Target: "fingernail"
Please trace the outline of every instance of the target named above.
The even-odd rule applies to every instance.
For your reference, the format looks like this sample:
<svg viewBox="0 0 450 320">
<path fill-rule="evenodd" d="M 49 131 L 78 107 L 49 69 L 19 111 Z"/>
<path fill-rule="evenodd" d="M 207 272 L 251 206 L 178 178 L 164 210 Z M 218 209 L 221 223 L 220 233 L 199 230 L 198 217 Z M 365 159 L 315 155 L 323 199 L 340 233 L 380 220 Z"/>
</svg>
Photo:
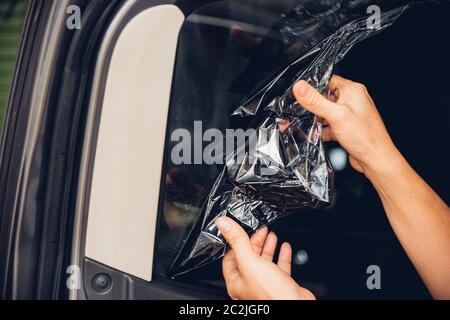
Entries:
<svg viewBox="0 0 450 320">
<path fill-rule="evenodd" d="M 223 232 L 224 230 L 225 232 L 230 230 L 231 229 L 231 225 L 229 221 L 225 218 L 221 217 L 222 218 L 218 218 L 215 222 L 216 226 Z"/>
</svg>

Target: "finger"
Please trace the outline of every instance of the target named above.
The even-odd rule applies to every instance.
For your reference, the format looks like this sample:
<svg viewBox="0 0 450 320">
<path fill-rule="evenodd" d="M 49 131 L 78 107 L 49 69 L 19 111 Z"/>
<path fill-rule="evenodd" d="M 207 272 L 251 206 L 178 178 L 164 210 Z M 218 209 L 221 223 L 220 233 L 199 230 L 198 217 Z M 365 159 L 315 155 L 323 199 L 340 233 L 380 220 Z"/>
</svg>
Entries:
<svg viewBox="0 0 450 320">
<path fill-rule="evenodd" d="M 264 259 L 271 261 L 273 261 L 273 257 L 276 249 L 277 243 L 277 237 L 275 233 L 271 232 L 270 232 L 266 239 L 261 255 Z"/>
<path fill-rule="evenodd" d="M 234 250 L 230 250 L 223 259 L 222 264 L 222 269 L 225 282 L 228 293 L 230 297 L 234 300 L 238 298 L 238 293 L 241 292 L 243 284 L 240 272 L 238 266 Z"/>
<path fill-rule="evenodd" d="M 337 90 L 343 89 L 345 87 L 350 83 L 352 82 L 352 81 L 337 75 L 333 75 L 329 82 L 328 88 L 333 92 L 334 92 Z"/>
<path fill-rule="evenodd" d="M 214 222 L 222 234 L 225 239 L 231 247 L 235 252 L 238 263 L 244 260 L 253 254 L 254 254 L 253 250 L 252 245 L 249 238 L 244 229 L 240 227 L 237 223 L 230 218 L 226 217 L 220 217 Z"/>
<path fill-rule="evenodd" d="M 281 246 L 277 264 L 280 269 L 290 276 L 291 274 L 292 254 L 292 248 L 290 244 L 286 242 Z"/>
<path fill-rule="evenodd" d="M 367 91 L 367 89 L 363 84 L 359 83 L 337 76 L 333 76 L 329 84 L 329 88 L 332 93 L 337 99 L 334 100 L 339 104 L 348 105 L 351 107 L 354 106 L 359 106 L 360 104 L 355 105 L 350 102 L 356 98 L 354 97 L 360 97 L 361 95 L 370 97 Z"/>
<path fill-rule="evenodd" d="M 252 236 L 250 240 L 252 244 L 254 252 L 259 255 L 261 255 L 262 250 L 268 233 L 268 229 L 267 227 L 263 227 L 263 228 L 259 230 L 254 234 Z"/>
<path fill-rule="evenodd" d="M 304 80 L 301 80 L 294 85 L 293 94 L 294 92 L 295 97 L 300 105 L 309 111 L 325 119 L 328 123 L 332 124 L 339 118 L 339 114 L 342 110 L 343 106 L 335 103 L 327 99 L 314 88 Z"/>
<path fill-rule="evenodd" d="M 334 134 L 331 128 L 332 127 L 324 127 L 322 130 L 322 141 L 326 142 L 335 141 L 336 141 L 335 135 Z"/>
<path fill-rule="evenodd" d="M 226 283 L 232 283 L 236 281 L 240 276 L 240 274 L 236 259 L 235 252 L 231 249 L 224 257 L 222 261 L 222 270 Z"/>
</svg>

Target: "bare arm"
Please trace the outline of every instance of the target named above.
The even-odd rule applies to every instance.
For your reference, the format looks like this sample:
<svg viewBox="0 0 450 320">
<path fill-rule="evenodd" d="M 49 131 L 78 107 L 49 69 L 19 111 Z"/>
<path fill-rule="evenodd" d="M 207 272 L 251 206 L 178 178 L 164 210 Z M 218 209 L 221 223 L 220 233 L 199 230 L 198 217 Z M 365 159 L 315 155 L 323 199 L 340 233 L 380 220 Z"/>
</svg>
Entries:
<svg viewBox="0 0 450 320">
<path fill-rule="evenodd" d="M 324 140 L 336 140 L 346 149 L 350 156 L 350 162 L 355 169 L 365 174 L 375 187 L 382 201 L 389 220 L 404 249 L 435 299 L 450 299 L 450 209 L 443 201 L 420 177 L 410 166 L 394 145 L 373 102 L 364 86 L 334 75 L 330 83 L 330 89 L 336 103 L 330 101 L 322 96 L 312 87 L 302 80 L 294 88 L 294 94 L 301 105 L 325 119 L 330 125 L 324 129 L 323 136 Z"/>
<path fill-rule="evenodd" d="M 368 169 L 366 174 L 378 192 L 382 201 L 389 220 L 400 242 L 428 288 L 435 299 L 450 299 L 450 209 L 439 197 L 420 177 L 410 166 L 402 156 L 390 164 L 386 164 L 385 168 L 375 167 Z"/>
</svg>

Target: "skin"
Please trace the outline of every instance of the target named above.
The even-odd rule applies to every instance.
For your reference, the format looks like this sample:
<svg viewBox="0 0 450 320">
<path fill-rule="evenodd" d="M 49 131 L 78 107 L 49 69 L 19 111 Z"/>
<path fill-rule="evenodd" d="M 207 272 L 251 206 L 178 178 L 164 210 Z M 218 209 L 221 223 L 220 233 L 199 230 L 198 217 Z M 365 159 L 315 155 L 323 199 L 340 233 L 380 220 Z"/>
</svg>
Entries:
<svg viewBox="0 0 450 320">
<path fill-rule="evenodd" d="M 315 299 L 313 294 L 309 291 L 299 286 L 291 277 L 291 269 L 292 251 L 291 246 L 287 243 L 283 243 L 281 246 L 277 264 L 273 262 L 274 255 L 277 244 L 277 236 L 272 232 L 269 233 L 267 227 L 260 230 L 254 234 L 249 238 L 245 231 L 235 222 L 226 216 L 217 220 L 216 224 L 229 244 L 232 249 L 224 257 L 222 263 L 222 268 L 229 296 L 235 300 L 310 300 Z"/>
<path fill-rule="evenodd" d="M 412 168 L 398 150 L 391 139 L 373 101 L 364 85 L 334 75 L 329 84 L 330 99 L 326 98 L 304 81 L 298 82 L 294 87 L 293 92 L 300 105 L 323 119 L 327 125 L 323 131 L 322 137 L 324 141 L 337 141 L 348 153 L 352 167 L 366 176 L 377 190 L 390 223 L 405 251 L 432 295 L 436 299 L 450 299 L 450 209 L 443 201 Z M 282 244 L 277 265 L 272 261 L 276 243 L 276 236 L 265 228 L 256 233 L 250 239 L 239 225 L 229 218 L 223 217 L 215 222 L 232 248 L 223 259 L 223 273 L 230 297 L 234 299 L 314 299 L 314 295 L 306 289 L 302 288 L 290 277 L 292 250 L 289 244 Z"/>
</svg>

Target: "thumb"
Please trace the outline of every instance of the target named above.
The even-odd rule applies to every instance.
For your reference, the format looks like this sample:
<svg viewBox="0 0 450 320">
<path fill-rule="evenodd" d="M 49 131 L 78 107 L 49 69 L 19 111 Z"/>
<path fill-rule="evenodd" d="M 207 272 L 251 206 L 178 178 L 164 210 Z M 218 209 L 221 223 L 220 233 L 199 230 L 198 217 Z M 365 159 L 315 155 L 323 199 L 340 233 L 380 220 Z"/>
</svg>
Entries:
<svg viewBox="0 0 450 320">
<path fill-rule="evenodd" d="M 294 85 L 293 90 L 294 95 L 299 104 L 306 109 L 311 112 L 327 120 L 330 124 L 334 122 L 342 108 L 338 103 L 334 103 L 327 99 L 321 94 L 313 87 L 305 81 L 301 80 Z"/>
<path fill-rule="evenodd" d="M 243 259 L 247 258 L 254 253 L 250 240 L 248 236 L 242 227 L 230 218 L 226 217 L 221 217 L 214 221 L 219 230 L 222 234 L 225 239 L 234 251 L 236 255 L 238 262 Z"/>
</svg>

